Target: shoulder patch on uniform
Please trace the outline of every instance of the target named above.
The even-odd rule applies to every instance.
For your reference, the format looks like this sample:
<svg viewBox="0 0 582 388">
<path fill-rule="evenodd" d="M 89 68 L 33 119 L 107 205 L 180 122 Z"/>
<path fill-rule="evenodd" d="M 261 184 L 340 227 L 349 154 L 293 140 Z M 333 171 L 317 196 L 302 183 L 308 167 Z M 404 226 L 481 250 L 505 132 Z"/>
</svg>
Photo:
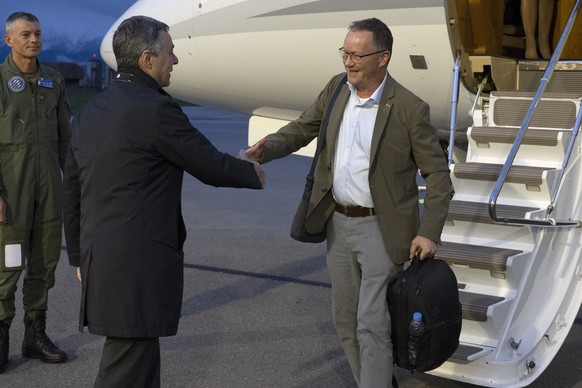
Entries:
<svg viewBox="0 0 582 388">
<path fill-rule="evenodd" d="M 16 93 L 22 92 L 26 87 L 26 82 L 22 77 L 18 76 L 14 76 L 9 79 L 7 83 L 10 90 Z"/>
</svg>

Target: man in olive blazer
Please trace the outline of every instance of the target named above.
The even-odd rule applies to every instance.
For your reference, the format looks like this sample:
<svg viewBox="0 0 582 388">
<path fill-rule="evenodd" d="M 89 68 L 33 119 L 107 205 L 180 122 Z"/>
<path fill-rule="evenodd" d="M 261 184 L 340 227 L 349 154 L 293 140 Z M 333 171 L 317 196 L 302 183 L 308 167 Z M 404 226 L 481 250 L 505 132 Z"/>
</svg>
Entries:
<svg viewBox="0 0 582 388">
<path fill-rule="evenodd" d="M 452 190 L 447 162 L 435 130 L 430 123 L 428 105 L 394 80 L 386 70 L 392 52 L 392 35 L 387 26 L 376 18 L 352 23 L 340 52 L 348 78 L 348 83 L 341 85 L 345 73 L 333 77 L 310 107 L 296 120 L 262 139 L 247 151 L 249 158 L 264 163 L 290 154 L 307 145 L 317 136 L 333 95 L 338 87 L 342 88 L 331 111 L 323 145 L 318 157 L 314 183 L 305 227 L 308 233 L 327 232 L 327 262 L 332 284 L 332 305 L 334 322 L 355 379 L 360 387 L 378 388 L 393 385 L 390 317 L 386 300 L 387 284 L 409 258 L 417 256 L 422 260 L 434 256 L 446 218 Z M 419 213 L 418 169 L 426 181 L 427 191 L 422 218 Z"/>
<path fill-rule="evenodd" d="M 410 243 L 418 234 L 438 243 L 447 214 L 451 191 L 448 166 L 434 128 L 429 123 L 429 106 L 388 75 L 380 101 L 372 140 L 369 176 L 370 187 L 379 224 L 390 256 L 395 264 L 401 265 L 409 259 Z M 344 85 L 331 112 L 325 141 L 318 159 L 306 225 L 308 233 L 316 233 L 324 229 L 336 206 L 331 191 L 333 178 L 332 165 L 336 142 L 344 109 L 350 94 L 348 86 Z M 265 138 L 264 152 L 259 162 L 264 163 L 287 155 L 307 145 L 318 135 L 322 118 L 334 91 L 344 77 L 343 73 L 333 77 L 317 99 L 298 119 Z M 426 182 L 427 192 L 424 202 L 424 210 L 422 220 L 419 215 L 417 173 L 419 169 Z"/>
</svg>

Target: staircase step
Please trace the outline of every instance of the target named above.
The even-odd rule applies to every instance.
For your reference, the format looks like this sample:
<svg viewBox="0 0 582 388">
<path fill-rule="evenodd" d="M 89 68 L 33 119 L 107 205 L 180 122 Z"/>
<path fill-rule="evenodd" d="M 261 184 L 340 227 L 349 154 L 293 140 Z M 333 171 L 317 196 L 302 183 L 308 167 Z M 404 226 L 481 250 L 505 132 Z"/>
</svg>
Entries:
<svg viewBox="0 0 582 388">
<path fill-rule="evenodd" d="M 582 90 L 582 63 L 579 61 L 561 61 L 556 64 L 556 67 L 545 89 L 546 92 L 576 93 Z M 536 92 L 549 62 L 541 60 L 539 61 L 523 61 L 519 63 L 519 81 L 518 90 L 525 91 Z"/>
<path fill-rule="evenodd" d="M 529 127 L 555 129 L 572 129 L 575 121 L 577 108 L 581 99 L 581 94 L 550 93 L 546 93 L 539 101 L 530 123 Z M 490 118 L 495 126 L 506 126 L 521 127 L 523 121 L 529 109 L 535 93 L 527 92 L 491 92 L 491 107 Z"/>
<path fill-rule="evenodd" d="M 483 322 L 487 321 L 487 312 L 490 306 L 505 300 L 506 298 L 460 291 L 459 294 L 459 298 L 462 305 L 462 318 L 468 320 Z"/>
<path fill-rule="evenodd" d="M 453 355 L 449 358 L 448 362 L 467 363 L 473 361 L 493 352 L 494 348 L 486 346 L 482 346 L 472 345 L 461 343 Z"/>
<path fill-rule="evenodd" d="M 489 181 L 497 181 L 503 166 L 498 164 L 478 163 L 459 163 L 454 166 L 454 174 L 457 178 L 462 179 Z M 529 187 L 532 186 L 540 186 L 543 182 L 543 172 L 551 169 L 541 167 L 521 166 L 513 165 L 510 169 L 506 178 L 505 182 L 509 183 L 524 184 Z"/>
<path fill-rule="evenodd" d="M 520 129 L 521 128 L 507 127 L 472 127 L 471 132 L 471 136 L 477 144 L 498 143 L 513 144 Z M 529 128 L 526 132 L 522 140 L 522 145 L 556 146 L 558 142 L 559 131 L 551 130 L 535 129 Z"/>
<path fill-rule="evenodd" d="M 523 137 L 513 165 L 530 166 L 542 166 L 554 168 L 561 168 L 567 147 L 572 135 L 571 129 L 544 129 L 528 128 Z M 484 127 L 471 127 L 468 131 L 468 154 L 465 161 L 503 164 L 512 148 L 520 128 L 512 127 L 498 127 L 494 126 Z"/>
<path fill-rule="evenodd" d="M 487 203 L 452 200 L 450 204 L 447 219 L 450 221 L 461 221 L 487 223 L 494 223 L 489 214 L 489 204 Z M 503 218 L 525 218 L 525 214 L 530 211 L 539 210 L 538 208 L 530 207 L 516 206 L 497 204 L 496 207 L 497 216 Z"/>
<path fill-rule="evenodd" d="M 456 243 L 443 241 L 434 257 L 447 262 L 450 264 L 465 265 L 477 269 L 481 269 L 496 272 L 505 272 L 507 268 L 507 258 L 522 253 L 523 251 L 518 250 Z"/>
</svg>

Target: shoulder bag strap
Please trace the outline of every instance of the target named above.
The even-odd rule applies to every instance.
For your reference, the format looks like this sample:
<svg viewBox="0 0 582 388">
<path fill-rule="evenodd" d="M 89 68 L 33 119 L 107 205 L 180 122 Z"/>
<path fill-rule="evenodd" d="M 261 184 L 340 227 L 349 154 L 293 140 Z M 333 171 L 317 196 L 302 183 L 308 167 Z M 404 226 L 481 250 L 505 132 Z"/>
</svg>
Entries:
<svg viewBox="0 0 582 388">
<path fill-rule="evenodd" d="M 339 84 L 334 93 L 327 108 L 326 113 L 321 125 L 320 132 L 318 136 L 317 146 L 316 149 L 311 166 L 307 179 L 312 182 L 318 157 L 324 142 L 327 127 L 330 115 L 334 105 L 340 92 L 344 85 L 347 81 L 347 73 L 342 79 Z"/>
</svg>

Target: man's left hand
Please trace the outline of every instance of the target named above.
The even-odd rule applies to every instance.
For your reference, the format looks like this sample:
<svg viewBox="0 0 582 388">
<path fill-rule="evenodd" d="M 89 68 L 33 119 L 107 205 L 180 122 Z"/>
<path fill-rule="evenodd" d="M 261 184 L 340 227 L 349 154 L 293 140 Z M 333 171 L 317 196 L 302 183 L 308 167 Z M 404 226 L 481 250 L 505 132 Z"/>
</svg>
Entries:
<svg viewBox="0 0 582 388">
<path fill-rule="evenodd" d="M 427 238 L 420 236 L 416 236 L 413 240 L 410 247 L 409 258 L 410 260 L 417 255 L 421 261 L 427 258 L 433 257 L 437 251 L 437 244 L 433 241 Z"/>
</svg>

